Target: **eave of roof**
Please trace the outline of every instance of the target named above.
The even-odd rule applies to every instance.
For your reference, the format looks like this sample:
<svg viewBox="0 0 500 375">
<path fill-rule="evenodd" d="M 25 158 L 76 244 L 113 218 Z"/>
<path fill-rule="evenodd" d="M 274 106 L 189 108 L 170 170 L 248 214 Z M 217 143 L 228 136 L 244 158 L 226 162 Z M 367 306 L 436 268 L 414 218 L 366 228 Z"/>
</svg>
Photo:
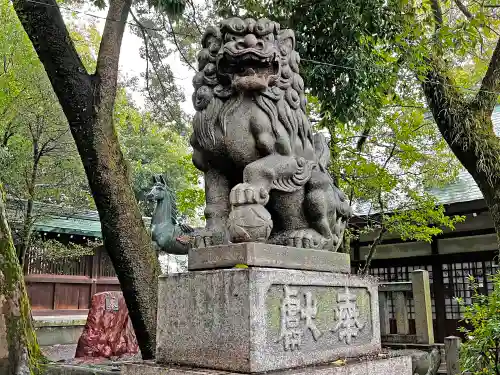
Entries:
<svg viewBox="0 0 500 375">
<path fill-rule="evenodd" d="M 34 229 L 39 232 L 56 233 L 60 234 L 79 235 L 89 237 L 102 238 L 101 225 L 97 211 L 90 210 L 80 211 L 70 208 L 42 202 L 36 202 L 34 205 L 34 216 L 38 217 L 34 224 Z M 8 216 L 10 220 L 17 223 L 21 223 L 23 219 L 24 205 L 26 201 L 9 197 L 7 201 L 7 206 Z M 147 217 L 142 217 L 146 226 L 150 225 L 151 218 Z"/>
</svg>

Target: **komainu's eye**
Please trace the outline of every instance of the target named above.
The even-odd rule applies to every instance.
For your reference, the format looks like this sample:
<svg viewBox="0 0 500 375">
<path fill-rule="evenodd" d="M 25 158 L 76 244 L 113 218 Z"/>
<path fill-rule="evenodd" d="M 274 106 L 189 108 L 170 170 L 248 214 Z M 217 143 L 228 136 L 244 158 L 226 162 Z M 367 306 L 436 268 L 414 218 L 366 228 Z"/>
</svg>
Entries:
<svg viewBox="0 0 500 375">
<path fill-rule="evenodd" d="M 225 36 L 225 42 L 228 42 L 235 41 L 239 38 L 236 35 L 228 33 L 226 33 Z"/>
</svg>

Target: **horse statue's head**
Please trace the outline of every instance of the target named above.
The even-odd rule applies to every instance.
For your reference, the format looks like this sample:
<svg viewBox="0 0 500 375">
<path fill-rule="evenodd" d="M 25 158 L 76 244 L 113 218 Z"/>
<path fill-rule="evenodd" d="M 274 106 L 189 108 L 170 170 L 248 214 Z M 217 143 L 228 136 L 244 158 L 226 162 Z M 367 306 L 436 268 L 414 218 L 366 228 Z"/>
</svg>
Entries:
<svg viewBox="0 0 500 375">
<path fill-rule="evenodd" d="M 157 202 L 165 199 L 166 198 L 168 193 L 166 184 L 164 179 L 162 175 L 155 175 L 157 176 L 153 176 L 153 186 L 151 190 L 146 196 L 147 200 L 149 201 L 153 201 Z"/>
</svg>

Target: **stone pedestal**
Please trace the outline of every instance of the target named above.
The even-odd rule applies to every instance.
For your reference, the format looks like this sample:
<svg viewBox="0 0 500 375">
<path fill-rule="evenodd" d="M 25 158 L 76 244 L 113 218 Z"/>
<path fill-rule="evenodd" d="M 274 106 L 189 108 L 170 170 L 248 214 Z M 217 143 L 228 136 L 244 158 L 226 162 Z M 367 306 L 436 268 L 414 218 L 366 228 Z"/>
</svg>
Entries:
<svg viewBox="0 0 500 375">
<path fill-rule="evenodd" d="M 182 371 L 200 372 L 200 368 L 251 374 L 271 371 L 292 372 L 303 374 L 315 372 L 343 375 L 364 374 L 411 375 L 411 358 L 380 358 L 380 334 L 377 281 L 373 278 L 349 275 L 349 255 L 252 243 L 213 247 L 191 251 L 189 257 L 189 273 L 160 276 L 159 284 L 156 364 L 140 370 L 132 366 L 125 374 L 162 374 L 172 371 L 172 364 L 183 366 Z M 196 368 L 188 371 L 186 367 Z"/>
<path fill-rule="evenodd" d="M 240 372 L 263 372 L 329 362 L 342 358 L 355 357 L 378 352 L 380 348 L 380 336 L 378 304 L 378 288 L 374 278 L 339 273 L 256 267 L 189 272 L 184 274 L 161 276 L 159 282 L 157 349 L 156 359 L 158 363 L 171 363 Z M 198 250 L 197 255 L 210 259 L 209 255 L 228 251 L 229 246 L 215 248 Z M 266 258 L 266 264 L 277 264 L 268 260 L 273 254 L 268 251 L 265 257 L 253 257 L 252 264 L 259 264 L 259 259 Z M 320 262 L 309 262 L 308 267 L 324 269 L 326 264 Z M 255 244 L 234 245 L 242 253 Z M 212 256 L 212 264 L 217 267 L 217 257 Z M 248 256 L 242 256 L 240 261 L 249 260 Z M 325 256 L 331 255 L 326 252 L 319 252 Z M 279 246 L 281 253 L 287 249 Z M 299 250 L 306 255 L 309 250 Z M 340 258 L 346 254 L 334 254 Z M 346 270 L 345 262 L 340 268 Z M 287 258 L 278 255 L 285 262 Z"/>
</svg>

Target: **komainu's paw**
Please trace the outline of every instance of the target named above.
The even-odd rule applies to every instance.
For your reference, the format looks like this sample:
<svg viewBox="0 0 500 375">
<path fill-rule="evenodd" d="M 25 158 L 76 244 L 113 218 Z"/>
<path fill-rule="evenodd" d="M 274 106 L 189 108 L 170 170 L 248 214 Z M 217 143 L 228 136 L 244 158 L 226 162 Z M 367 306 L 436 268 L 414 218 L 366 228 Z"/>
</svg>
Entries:
<svg viewBox="0 0 500 375">
<path fill-rule="evenodd" d="M 225 244 L 226 234 L 221 231 L 201 230 L 200 231 L 196 231 L 194 237 L 192 246 L 195 248 L 201 248 L 211 246 Z"/>
<path fill-rule="evenodd" d="M 260 188 L 247 183 L 240 183 L 233 188 L 230 193 L 230 197 L 229 197 L 231 205 L 236 206 L 244 205 L 249 204 L 255 204 L 266 205 L 269 200 L 269 194 L 264 188 Z"/>
<path fill-rule="evenodd" d="M 320 249 L 324 249 L 331 245 L 331 240 L 327 239 L 313 229 L 308 228 L 306 229 L 301 229 L 288 231 L 280 234 L 274 238 L 272 242 L 283 245 L 295 247 L 299 248 Z"/>
</svg>

